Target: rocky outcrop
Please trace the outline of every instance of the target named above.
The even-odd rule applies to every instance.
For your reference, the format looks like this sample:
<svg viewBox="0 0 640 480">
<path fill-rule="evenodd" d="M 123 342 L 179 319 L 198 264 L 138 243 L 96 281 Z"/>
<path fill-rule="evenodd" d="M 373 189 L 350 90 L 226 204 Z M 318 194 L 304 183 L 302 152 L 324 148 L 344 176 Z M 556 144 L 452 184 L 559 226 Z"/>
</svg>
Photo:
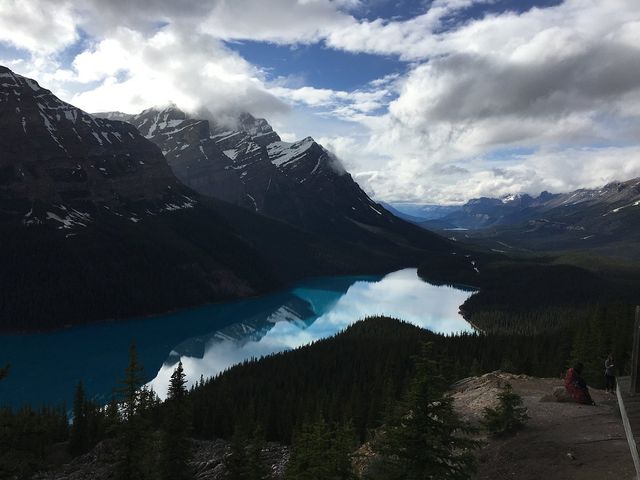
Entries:
<svg viewBox="0 0 640 480">
<path fill-rule="evenodd" d="M 118 454 L 117 445 L 114 440 L 106 440 L 101 442 L 88 453 L 71 460 L 52 471 L 40 473 L 34 476 L 32 480 L 109 480 L 114 478 L 118 463 Z M 229 453 L 229 442 L 220 439 L 214 441 L 192 440 L 192 457 L 190 464 L 196 480 L 222 480 L 226 478 L 227 471 L 224 462 Z M 289 457 L 289 451 L 288 447 L 273 443 L 267 443 L 261 452 L 261 459 L 270 472 L 273 480 L 284 480 L 286 467 Z"/>
</svg>

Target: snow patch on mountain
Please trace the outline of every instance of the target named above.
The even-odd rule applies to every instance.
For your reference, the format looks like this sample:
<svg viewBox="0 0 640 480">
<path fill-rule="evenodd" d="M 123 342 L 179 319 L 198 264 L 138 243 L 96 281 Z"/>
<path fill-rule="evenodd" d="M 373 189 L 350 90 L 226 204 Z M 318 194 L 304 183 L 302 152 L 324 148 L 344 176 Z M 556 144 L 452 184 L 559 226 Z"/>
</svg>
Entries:
<svg viewBox="0 0 640 480">
<path fill-rule="evenodd" d="M 300 159 L 301 156 L 315 143 L 311 137 L 308 137 L 299 142 L 292 143 L 280 141 L 281 142 L 274 142 L 267 147 L 269 157 L 272 163 L 278 167 L 294 162 Z"/>
</svg>

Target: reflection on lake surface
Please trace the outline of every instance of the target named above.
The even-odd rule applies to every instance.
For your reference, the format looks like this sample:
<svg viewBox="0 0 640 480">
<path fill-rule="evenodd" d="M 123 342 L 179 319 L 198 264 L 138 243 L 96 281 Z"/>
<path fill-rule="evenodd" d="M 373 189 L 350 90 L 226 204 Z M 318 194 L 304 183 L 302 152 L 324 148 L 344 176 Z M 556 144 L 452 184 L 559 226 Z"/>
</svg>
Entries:
<svg viewBox="0 0 640 480">
<path fill-rule="evenodd" d="M 100 400 L 107 401 L 127 363 L 128 345 L 134 340 L 151 384 L 162 398 L 176 362 L 182 360 L 189 382 L 213 375 L 243 360 L 297 347 L 334 334 L 354 322 L 367 316 L 382 314 L 398 318 L 437 332 L 450 333 L 467 331 L 471 328 L 458 313 L 458 308 L 472 293 L 449 287 L 437 287 L 421 281 L 415 269 L 406 269 L 377 277 L 337 277 L 314 279 L 302 282 L 284 291 L 252 299 L 200 307 L 155 317 L 114 323 L 105 323 L 44 334 L 0 336 L 0 364 L 11 362 L 11 376 L 0 383 L 0 404 L 19 405 L 66 402 L 69 407 L 75 384 L 82 379 L 88 392 Z"/>
</svg>

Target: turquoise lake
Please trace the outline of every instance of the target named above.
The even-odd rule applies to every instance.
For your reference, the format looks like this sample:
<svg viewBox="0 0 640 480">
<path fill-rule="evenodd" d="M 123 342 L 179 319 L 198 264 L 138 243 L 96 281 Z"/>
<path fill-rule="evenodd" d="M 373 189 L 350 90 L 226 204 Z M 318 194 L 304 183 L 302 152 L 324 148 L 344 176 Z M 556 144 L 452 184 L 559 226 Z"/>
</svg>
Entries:
<svg viewBox="0 0 640 480">
<path fill-rule="evenodd" d="M 459 314 L 459 307 L 473 292 L 445 286 L 434 286 L 419 280 L 416 269 L 406 269 L 380 276 L 351 276 L 320 278 L 300 282 L 282 291 L 260 297 L 232 302 L 208 305 L 158 316 L 117 322 L 107 322 L 46 333 L 0 336 L 0 364 L 11 363 L 10 377 L 0 382 L 0 404 L 18 407 L 22 405 L 63 404 L 70 408 L 75 386 L 81 379 L 87 393 L 99 401 L 108 401 L 128 361 L 128 346 L 135 341 L 149 384 L 164 398 L 168 380 L 178 361 L 182 360 L 189 383 L 196 381 L 202 376 L 209 377 L 243 360 L 298 347 L 334 334 L 357 320 L 373 315 L 381 314 L 401 319 L 436 332 L 451 333 L 470 331 L 471 327 Z"/>
</svg>

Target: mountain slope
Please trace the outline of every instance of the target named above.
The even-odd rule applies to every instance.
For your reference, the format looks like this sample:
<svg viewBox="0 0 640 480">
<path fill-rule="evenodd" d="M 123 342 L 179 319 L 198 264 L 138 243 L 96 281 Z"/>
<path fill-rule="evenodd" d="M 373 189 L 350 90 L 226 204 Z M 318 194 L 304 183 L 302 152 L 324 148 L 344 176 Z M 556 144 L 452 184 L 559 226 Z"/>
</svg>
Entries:
<svg viewBox="0 0 640 480">
<path fill-rule="evenodd" d="M 196 192 L 181 183 L 168 166 L 161 150 L 126 122 L 96 118 L 62 101 L 33 81 L 0 67 L 0 236 L 0 331 L 32 330 L 57 327 L 104 319 L 146 315 L 198 304 L 258 294 L 306 276 L 381 272 L 417 263 L 416 258 L 426 258 L 451 248 L 447 241 L 410 225 L 406 236 L 397 231 L 391 236 L 380 235 L 370 223 L 360 228 L 356 220 L 336 215 L 340 222 L 355 226 L 347 236 L 321 235 Z M 274 137 L 263 123 L 247 120 L 254 138 Z M 200 128 L 195 120 L 184 126 L 184 133 Z M 202 150 L 218 148 L 216 142 L 203 143 Z M 365 197 L 363 208 L 377 208 Z M 252 172 L 271 166 L 259 164 Z"/>
<path fill-rule="evenodd" d="M 132 218 L 148 210 L 153 213 L 193 207 L 196 201 L 188 195 L 192 193 L 178 181 L 167 166 L 160 152 L 127 123 L 97 119 L 61 101 L 34 81 L 15 74 L 0 66 L 0 127 L 3 133 L 0 139 L 0 218 L 6 221 L 18 220 L 25 225 L 49 224 L 57 228 L 73 230 L 91 223 L 99 207 L 101 213 L 112 211 Z"/>
<path fill-rule="evenodd" d="M 398 242 L 414 248 L 442 244 L 440 239 L 426 236 L 413 226 L 401 220 L 370 199 L 340 164 L 339 160 L 310 137 L 294 142 L 283 142 L 264 119 L 257 119 L 248 114 L 241 114 L 233 126 L 217 123 L 213 120 L 196 119 L 172 106 L 164 109 L 148 109 L 137 115 L 124 116 L 119 112 L 96 114 L 107 118 L 125 118 L 143 134 L 161 148 L 176 176 L 201 194 L 221 199 L 327 237 L 382 248 L 391 248 Z"/>
<path fill-rule="evenodd" d="M 0 282 L 3 286 L 0 296 L 0 330 L 46 328 L 98 319 L 151 313 L 205 301 L 255 294 L 278 281 L 257 251 L 198 200 L 198 196 L 175 178 L 158 148 L 138 134 L 136 129 L 127 123 L 97 119 L 62 101 L 33 81 L 0 67 L 0 126 L 3 132 L 0 143 Z"/>
</svg>

